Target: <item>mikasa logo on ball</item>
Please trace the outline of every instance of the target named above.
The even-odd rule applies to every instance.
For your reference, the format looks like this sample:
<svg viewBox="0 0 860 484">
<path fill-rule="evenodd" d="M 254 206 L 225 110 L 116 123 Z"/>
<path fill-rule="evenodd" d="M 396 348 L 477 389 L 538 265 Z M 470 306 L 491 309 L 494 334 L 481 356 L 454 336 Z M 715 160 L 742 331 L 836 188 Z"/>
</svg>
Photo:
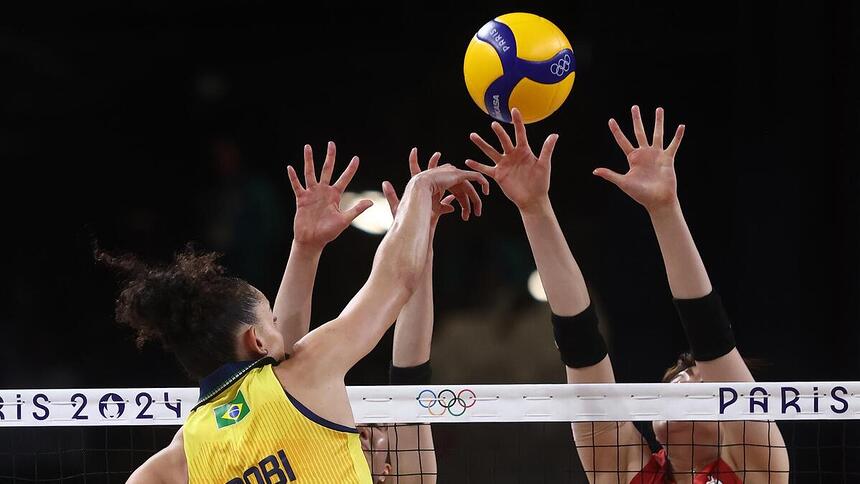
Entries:
<svg viewBox="0 0 860 484">
<path fill-rule="evenodd" d="M 493 98 L 493 109 L 497 116 L 501 116 L 500 102 L 499 95 L 494 95 Z"/>
</svg>

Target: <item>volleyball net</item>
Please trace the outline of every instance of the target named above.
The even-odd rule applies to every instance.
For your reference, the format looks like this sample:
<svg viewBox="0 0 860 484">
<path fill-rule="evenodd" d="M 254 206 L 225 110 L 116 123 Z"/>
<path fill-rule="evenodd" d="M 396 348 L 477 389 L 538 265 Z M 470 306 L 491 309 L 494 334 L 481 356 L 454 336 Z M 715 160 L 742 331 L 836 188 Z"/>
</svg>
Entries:
<svg viewBox="0 0 860 484">
<path fill-rule="evenodd" d="M 746 482 L 860 482 L 860 382 L 761 382 L 753 383 L 530 385 L 351 386 L 348 391 L 357 424 L 370 432 L 385 433 L 385 438 L 370 438 L 364 449 L 377 473 L 388 464 L 386 482 L 502 483 L 613 482 L 650 481 L 647 474 L 659 472 L 649 464 L 652 451 L 669 455 L 674 463 L 687 455 L 726 463 L 712 468 L 704 483 L 734 482 L 720 474 L 730 474 Z M 132 471 L 170 441 L 199 398 L 197 388 L 124 388 L 108 389 L 0 390 L 0 482 L 124 483 Z M 243 477 L 249 483 L 279 482 L 257 471 Z M 652 422 L 662 422 L 662 439 L 653 436 Z M 433 429 L 430 444 L 415 435 Z M 703 469 L 675 470 L 695 474 Z"/>
</svg>

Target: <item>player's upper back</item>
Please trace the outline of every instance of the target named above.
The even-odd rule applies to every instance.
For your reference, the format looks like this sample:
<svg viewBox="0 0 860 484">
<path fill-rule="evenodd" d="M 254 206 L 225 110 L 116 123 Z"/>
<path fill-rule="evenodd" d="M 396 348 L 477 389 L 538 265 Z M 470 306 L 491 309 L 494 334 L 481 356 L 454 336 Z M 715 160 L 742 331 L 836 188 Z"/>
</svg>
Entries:
<svg viewBox="0 0 860 484">
<path fill-rule="evenodd" d="M 369 471 L 361 450 L 358 434 L 354 429 L 329 422 L 314 414 L 286 392 L 273 371 L 273 359 L 265 358 L 256 362 L 245 362 L 226 365 L 202 381 L 200 401 L 186 421 L 183 432 L 184 447 L 190 483 L 224 483 L 228 484 L 281 482 L 312 483 L 371 483 Z"/>
</svg>

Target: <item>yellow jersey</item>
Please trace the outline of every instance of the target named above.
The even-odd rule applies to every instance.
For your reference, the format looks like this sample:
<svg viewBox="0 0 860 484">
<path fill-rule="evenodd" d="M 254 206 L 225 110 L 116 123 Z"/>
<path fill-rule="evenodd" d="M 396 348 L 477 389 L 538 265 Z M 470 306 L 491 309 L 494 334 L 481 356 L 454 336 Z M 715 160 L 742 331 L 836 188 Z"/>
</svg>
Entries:
<svg viewBox="0 0 860 484">
<path fill-rule="evenodd" d="M 184 445 L 190 484 L 289 484 L 366 484 L 372 482 L 368 465 L 363 455 L 357 430 L 330 422 L 316 415 L 291 396 L 283 387 L 273 371 L 274 358 L 264 358 L 256 362 L 235 363 L 224 366 L 201 382 L 201 398 L 183 426 Z"/>
</svg>

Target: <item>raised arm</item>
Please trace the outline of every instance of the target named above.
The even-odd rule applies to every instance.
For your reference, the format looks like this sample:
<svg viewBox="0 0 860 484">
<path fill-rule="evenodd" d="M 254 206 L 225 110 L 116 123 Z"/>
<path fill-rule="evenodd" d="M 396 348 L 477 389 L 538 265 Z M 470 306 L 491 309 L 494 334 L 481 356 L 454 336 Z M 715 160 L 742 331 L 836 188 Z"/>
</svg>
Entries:
<svg viewBox="0 0 860 484">
<path fill-rule="evenodd" d="M 549 198 L 551 159 L 559 135 L 552 134 L 544 141 L 540 156 L 535 156 L 528 142 L 526 130 L 519 110 L 512 111 L 515 134 L 515 143 L 499 123 L 493 122 L 491 126 L 501 145 L 501 153 L 474 132 L 469 137 L 492 162 L 493 166 L 484 165 L 472 160 L 466 160 L 467 166 L 494 179 L 505 194 L 519 209 L 540 277 L 552 311 L 557 342 L 566 366 L 569 383 L 610 383 L 615 381 L 610 362 L 601 336 L 597 331 L 597 323 L 583 275 L 569 247 L 556 217 Z M 588 335 L 588 340 L 582 339 L 581 335 Z"/>
<path fill-rule="evenodd" d="M 395 327 L 392 354 L 392 365 L 399 368 L 416 367 L 427 363 L 430 359 L 433 325 L 433 302 L 432 279 L 433 242 L 437 223 L 441 215 L 455 211 L 451 204 L 455 198 L 452 194 L 444 198 L 437 194 L 433 201 L 430 229 L 430 240 L 427 253 L 427 262 L 415 292 L 399 313 Z M 400 201 L 391 183 L 386 181 L 383 185 L 383 191 L 393 215 L 396 216 Z M 418 161 L 417 149 L 413 148 L 410 154 L 410 172 L 413 177 L 421 173 Z M 438 152 L 433 154 L 428 163 L 428 169 L 434 169 L 442 155 Z"/>
<path fill-rule="evenodd" d="M 296 198 L 296 212 L 294 220 L 294 236 L 288 261 L 273 308 L 274 316 L 281 326 L 287 353 L 290 354 L 295 343 L 307 334 L 310 322 L 313 288 L 319 261 L 325 246 L 339 236 L 355 218 L 373 204 L 368 200 L 362 200 L 345 212 L 340 210 L 340 199 L 359 166 L 359 158 L 355 156 L 335 183 L 331 184 L 335 161 L 336 149 L 334 142 L 329 142 L 319 182 L 316 177 L 312 148 L 309 144 L 304 146 L 304 164 L 305 186 L 301 184 L 295 170 L 289 165 L 287 169 L 292 189 Z"/>
<path fill-rule="evenodd" d="M 488 191 L 488 183 L 479 173 L 464 171 L 447 165 L 418 174 L 410 180 L 393 223 L 377 250 L 370 276 L 365 284 L 337 318 L 315 330 L 296 344 L 300 347 L 304 345 L 326 356 L 315 356 L 324 371 L 342 375 L 374 347 L 417 287 L 425 266 L 430 234 L 433 200 L 450 188 L 459 199 L 467 197 L 477 206 L 481 201 L 470 181 L 478 181 Z"/>
<path fill-rule="evenodd" d="M 418 174 L 410 180 L 393 223 L 377 250 L 370 276 L 365 284 L 337 318 L 312 331 L 295 345 L 293 356 L 282 366 L 280 377 L 286 388 L 301 391 L 297 398 L 318 411 L 324 417 L 340 423 L 352 421 L 343 379 L 347 371 L 360 359 L 373 349 L 417 287 L 424 269 L 429 243 L 433 200 L 448 189 L 465 205 L 464 198 L 470 198 L 470 203 L 480 207 L 480 198 L 470 182 L 479 182 L 487 193 L 489 186 L 487 182 L 479 173 L 460 170 L 448 165 Z"/>
<path fill-rule="evenodd" d="M 614 383 L 615 379 L 604 341 L 598 330 L 598 319 L 591 304 L 584 278 L 572 254 L 552 208 L 548 194 L 550 182 L 551 158 L 558 136 L 554 134 L 545 139 L 540 155 L 536 157 L 529 146 L 521 114 L 515 109 L 512 113 L 515 132 L 515 144 L 499 123 L 493 123 L 492 128 L 501 143 L 502 152 L 498 151 L 474 132 L 470 137 L 495 165 L 483 165 L 471 160 L 466 161 L 468 166 L 495 179 L 505 194 L 519 209 L 540 277 L 552 311 L 554 336 L 566 369 L 567 381 L 571 383 Z M 631 476 L 639 469 L 635 467 L 649 453 L 632 423 L 600 422 L 596 423 L 576 423 L 571 426 L 580 459 L 587 476 L 591 482 L 615 482 L 617 477 Z"/>
<path fill-rule="evenodd" d="M 628 158 L 629 170 L 623 175 L 600 167 L 593 173 L 613 183 L 647 210 L 656 234 L 665 265 L 671 291 L 702 381 L 754 381 L 750 371 L 736 348 L 729 320 L 718 296 L 713 290 L 705 267 L 683 216 L 678 197 L 674 158 L 684 134 L 685 125 L 679 125 L 672 140 L 664 150 L 663 143 L 663 108 L 657 108 L 652 143 L 648 143 L 639 108 L 633 105 L 632 112 L 634 131 L 638 147 L 634 147 L 621 131 L 615 119 L 609 120 L 609 126 L 619 146 Z M 722 442 L 729 447 L 723 456 L 734 469 L 743 469 L 738 473 L 746 483 L 788 483 L 789 463 L 784 441 L 778 427 L 773 422 L 724 422 L 720 424 Z"/>
<path fill-rule="evenodd" d="M 451 204 L 454 197 L 450 195 L 443 199 L 435 198 L 426 265 L 418 287 L 399 314 L 395 325 L 390 376 L 390 383 L 397 385 L 425 385 L 430 383 L 430 362 L 434 315 L 432 286 L 433 250 L 432 245 L 438 220 L 441 215 L 455 211 Z M 436 482 L 437 465 L 431 425 L 397 425 L 389 428 L 389 444 L 391 452 L 392 481 L 401 484 L 410 483 L 431 484 Z M 384 182 L 383 191 L 394 215 L 400 202 L 393 187 L 389 182 Z M 413 149 L 410 155 L 410 172 L 413 177 L 421 171 L 418 162 L 417 149 Z M 430 159 L 428 169 L 436 167 L 441 156 L 437 151 Z"/>
<path fill-rule="evenodd" d="M 706 269 L 684 218 L 678 198 L 674 159 L 684 134 L 685 126 L 679 125 L 671 142 L 664 149 L 663 140 L 663 108 L 657 108 L 652 143 L 649 144 L 638 106 L 632 106 L 632 116 L 637 148 L 627 139 L 614 119 L 610 119 L 609 128 L 628 160 L 629 170 L 623 175 L 604 168 L 595 169 L 594 174 L 611 182 L 644 207 L 650 216 L 663 258 L 671 291 L 684 326 L 692 352 L 704 381 L 753 381 L 752 375 L 735 347 L 731 327 L 718 296 L 713 290 Z"/>
<path fill-rule="evenodd" d="M 430 359 L 433 326 L 433 309 L 432 276 L 433 251 L 430 247 L 427 258 L 427 265 L 415 292 L 398 315 L 395 327 L 389 382 L 394 385 L 430 385 L 431 368 Z M 431 425 L 400 425 L 396 424 L 388 428 L 388 435 L 392 480 L 396 484 L 432 484 L 437 482 L 437 463 Z"/>
</svg>

